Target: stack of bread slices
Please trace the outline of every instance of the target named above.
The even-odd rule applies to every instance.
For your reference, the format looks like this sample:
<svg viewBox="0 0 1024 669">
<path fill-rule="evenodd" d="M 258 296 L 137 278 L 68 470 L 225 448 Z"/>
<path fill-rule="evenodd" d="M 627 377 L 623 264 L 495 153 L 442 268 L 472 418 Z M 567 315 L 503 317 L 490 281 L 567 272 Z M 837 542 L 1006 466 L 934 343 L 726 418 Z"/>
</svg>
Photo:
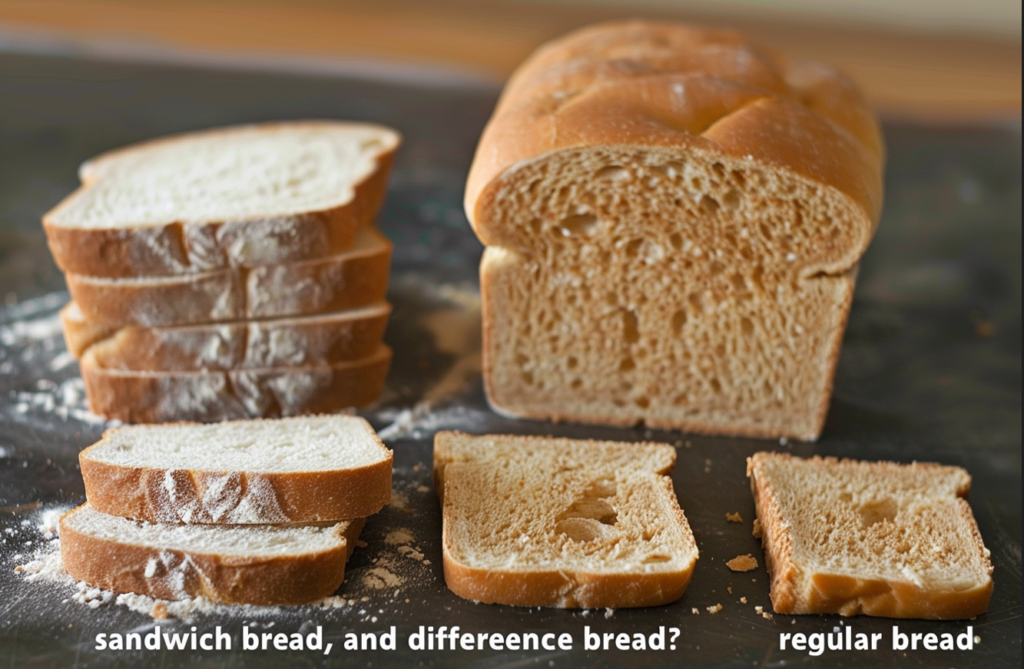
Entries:
<svg viewBox="0 0 1024 669">
<path fill-rule="evenodd" d="M 252 125 L 193 133 L 151 141 L 103 154 L 80 167 L 82 186 L 42 218 L 52 254 L 65 276 L 72 300 L 61 313 L 68 350 L 79 360 L 91 408 L 98 414 L 130 422 L 203 421 L 330 412 L 374 402 L 382 390 L 392 352 L 381 342 L 391 306 L 385 301 L 392 245 L 372 225 L 384 198 L 389 169 L 401 136 L 387 128 L 371 124 L 317 121 Z"/>
<path fill-rule="evenodd" d="M 216 423 L 124 427 L 108 431 L 101 441 L 79 454 L 88 502 L 64 515 L 60 521 L 61 559 L 68 574 L 94 587 L 173 600 L 199 596 L 214 602 L 270 605 L 303 603 L 331 596 L 343 582 L 345 567 L 366 517 L 378 512 L 391 500 L 392 455 L 366 421 L 357 417 L 338 415 Z"/>
</svg>

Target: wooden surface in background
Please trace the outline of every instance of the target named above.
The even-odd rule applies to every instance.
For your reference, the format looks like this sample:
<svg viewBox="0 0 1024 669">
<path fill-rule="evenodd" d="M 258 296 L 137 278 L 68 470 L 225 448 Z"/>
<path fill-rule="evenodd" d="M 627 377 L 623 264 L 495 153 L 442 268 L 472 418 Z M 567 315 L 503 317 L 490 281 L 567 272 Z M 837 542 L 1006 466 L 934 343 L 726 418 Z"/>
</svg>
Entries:
<svg viewBox="0 0 1024 669">
<path fill-rule="evenodd" d="M 727 25 L 742 29 L 769 46 L 835 64 L 859 82 L 877 109 L 883 113 L 942 120 L 1021 119 L 1021 42 L 1017 41 L 868 29 L 862 24 L 849 26 L 750 20 L 739 16 L 719 17 L 662 9 L 638 13 L 605 6 L 540 4 L 521 0 L 375 0 L 368 2 L 313 0 L 153 0 L 145 3 L 120 0 L 0 0 L 0 31 L 18 34 L 21 41 L 50 37 L 79 41 L 84 46 L 113 42 L 124 48 L 225 56 L 332 58 L 366 57 L 401 63 L 444 66 L 488 75 L 500 81 L 541 42 L 588 23 L 635 16 Z"/>
</svg>

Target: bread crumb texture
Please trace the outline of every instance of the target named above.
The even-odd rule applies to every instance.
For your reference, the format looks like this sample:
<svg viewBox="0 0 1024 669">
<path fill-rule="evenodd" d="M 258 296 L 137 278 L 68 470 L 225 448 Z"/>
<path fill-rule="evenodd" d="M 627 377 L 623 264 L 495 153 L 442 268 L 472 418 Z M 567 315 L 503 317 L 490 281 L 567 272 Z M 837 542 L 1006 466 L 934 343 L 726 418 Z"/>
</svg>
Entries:
<svg viewBox="0 0 1024 669">
<path fill-rule="evenodd" d="M 792 59 L 755 45 L 735 33 L 701 30 L 679 25 L 636 22 L 586 28 L 543 47 L 514 75 L 483 137 L 467 184 L 466 211 L 487 250 L 481 265 L 487 393 L 496 408 L 515 415 L 625 425 L 637 423 L 696 431 L 814 439 L 823 424 L 834 366 L 853 290 L 855 266 L 874 232 L 881 200 L 881 139 L 870 111 L 850 82 L 829 67 Z"/>
<path fill-rule="evenodd" d="M 778 453 L 759 453 L 748 459 L 748 470 L 762 532 L 766 564 L 771 576 L 771 597 L 776 613 L 821 613 L 860 614 L 906 618 L 964 619 L 986 612 L 992 589 L 992 565 L 966 498 L 971 478 L 962 468 L 926 463 L 901 464 L 820 458 L 802 459 Z"/>
<path fill-rule="evenodd" d="M 461 596 L 476 600 L 528 606 L 550 606 L 574 608 L 625 607 L 663 604 L 682 597 L 697 558 L 697 547 L 667 476 L 676 455 L 672 446 L 489 435 L 478 437 L 443 431 L 435 439 L 435 473 L 443 490 L 445 576 L 450 589 Z"/>
</svg>

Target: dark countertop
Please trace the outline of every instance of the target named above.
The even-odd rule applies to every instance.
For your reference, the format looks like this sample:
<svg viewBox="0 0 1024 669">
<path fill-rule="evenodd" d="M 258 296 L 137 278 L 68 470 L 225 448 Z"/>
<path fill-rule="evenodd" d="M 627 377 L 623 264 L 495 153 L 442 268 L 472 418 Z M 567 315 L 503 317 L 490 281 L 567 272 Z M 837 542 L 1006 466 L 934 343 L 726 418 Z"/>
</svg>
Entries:
<svg viewBox="0 0 1024 669">
<path fill-rule="evenodd" d="M 594 666 L 772 666 L 826 662 L 835 666 L 1020 667 L 1021 661 L 1021 137 L 1018 127 L 930 127 L 888 123 L 887 203 L 877 238 L 863 260 L 826 430 L 817 444 L 692 436 L 671 432 L 561 425 L 503 419 L 488 410 L 479 381 L 475 270 L 481 249 L 461 213 L 462 187 L 477 138 L 496 97 L 496 90 L 104 63 L 36 56 L 0 55 L 0 302 L 0 443 L 0 665 L 15 667 L 83 666 Z M 94 651 L 97 632 L 150 631 L 152 618 L 111 603 L 93 609 L 69 600 L 75 588 L 27 580 L 12 570 L 47 545 L 36 528 L 44 512 L 79 504 L 84 498 L 76 453 L 97 439 L 104 425 L 85 410 L 76 364 L 65 354 L 55 313 L 68 297 L 46 248 L 38 217 L 77 184 L 75 169 L 82 160 L 110 147 L 165 133 L 239 122 L 310 117 L 372 120 L 395 126 L 406 136 L 379 226 L 396 243 L 391 298 L 395 308 L 386 339 L 397 352 L 383 403 L 366 414 L 395 450 L 396 504 L 369 521 L 339 594 L 354 602 L 330 609 L 302 607 L 279 611 L 223 610 L 161 625 L 168 631 L 256 628 L 290 633 L 322 626 L 325 639 L 336 646 L 329 657 L 312 651 Z M 528 609 L 472 604 L 447 592 L 441 572 L 439 511 L 430 480 L 431 434 L 444 428 L 638 440 L 662 440 L 679 445 L 674 484 L 702 552 L 692 584 L 681 602 L 664 607 L 609 613 Z M 975 478 L 970 500 L 996 569 L 991 611 L 973 621 L 937 622 L 815 616 L 761 618 L 752 607 L 770 608 L 765 571 L 732 574 L 723 562 L 748 551 L 764 561 L 749 528 L 754 508 L 745 477 L 745 457 L 761 449 L 899 461 L 926 460 L 964 466 Z M 822 657 L 777 649 L 780 632 L 829 632 L 841 626 L 884 634 L 886 647 L 894 624 L 906 632 L 961 633 L 969 624 L 981 641 L 973 651 L 826 651 Z M 568 631 L 575 639 L 574 651 L 410 651 L 405 639 L 420 626 L 454 625 L 480 632 Z M 651 634 L 663 626 L 681 631 L 674 651 L 584 651 L 584 627 L 602 633 Z M 397 627 L 397 651 L 342 651 L 345 632 L 385 631 Z M 383 539 L 395 528 L 409 528 L 422 558 L 399 553 Z M 376 590 L 378 569 L 397 575 L 401 583 Z M 747 522 L 729 525 L 724 514 L 737 510 Z M 711 616 L 705 608 L 719 603 L 724 610 Z"/>
</svg>

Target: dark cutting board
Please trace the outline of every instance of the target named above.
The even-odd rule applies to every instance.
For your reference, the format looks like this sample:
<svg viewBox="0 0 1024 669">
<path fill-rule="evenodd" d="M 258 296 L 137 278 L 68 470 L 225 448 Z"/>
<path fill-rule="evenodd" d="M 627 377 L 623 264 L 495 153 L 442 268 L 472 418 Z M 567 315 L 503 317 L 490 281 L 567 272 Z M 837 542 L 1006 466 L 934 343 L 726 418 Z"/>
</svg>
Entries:
<svg viewBox="0 0 1024 669">
<path fill-rule="evenodd" d="M 826 430 L 817 444 L 693 436 L 670 432 L 560 425 L 503 419 L 488 410 L 476 369 L 478 345 L 474 295 L 480 247 L 461 212 L 462 188 L 477 138 L 497 95 L 497 89 L 120 64 L 0 54 L 0 325 L 0 665 L 12 667 L 87 666 L 236 667 L 321 666 L 773 666 L 828 663 L 836 667 L 895 666 L 1020 667 L 1021 659 L 1021 126 L 929 127 L 893 122 L 884 126 L 890 153 L 885 213 L 876 239 L 863 261 Z M 386 338 L 396 353 L 384 403 L 366 414 L 395 450 L 397 504 L 370 520 L 339 594 L 355 602 L 331 609 L 300 607 L 277 611 L 224 610 L 160 624 L 162 631 L 223 630 L 236 636 L 234 651 L 96 651 L 97 633 L 150 632 L 156 624 L 149 616 L 112 603 L 94 609 L 70 600 L 75 588 L 26 579 L 12 570 L 49 545 L 36 528 L 45 513 L 84 501 L 76 454 L 99 437 L 104 425 L 85 411 L 76 364 L 65 354 L 54 314 L 67 298 L 61 277 L 50 259 L 39 222 L 40 215 L 76 185 L 76 165 L 100 151 L 156 135 L 233 123 L 294 118 L 337 118 L 376 121 L 400 128 L 405 138 L 379 225 L 396 245 L 390 298 L 396 307 Z M 660 439 L 680 447 L 674 483 L 702 555 L 689 590 L 679 603 L 652 609 L 580 612 L 478 605 L 448 593 L 441 572 L 439 512 L 430 479 L 432 433 L 444 428 L 635 440 Z M 770 608 L 765 571 L 732 574 L 723 562 L 748 551 L 764 561 L 749 528 L 754 511 L 745 476 L 745 457 L 763 448 L 874 459 L 937 461 L 967 467 L 974 479 L 971 501 L 996 571 L 991 611 L 973 621 L 937 622 L 815 616 L 762 618 L 753 606 Z M 422 625 L 494 633 L 552 632 L 572 634 L 575 648 L 568 651 L 412 651 L 406 639 Z M 826 652 L 820 657 L 778 648 L 780 632 L 827 632 L 847 626 L 864 633 L 883 633 L 882 650 Z M 322 631 L 333 652 L 239 650 L 242 626 L 261 632 Z M 643 634 L 679 628 L 675 651 L 586 651 L 584 628 L 594 632 Z M 971 651 L 894 651 L 888 648 L 894 623 L 904 632 L 961 633 L 969 624 L 981 642 Z M 344 634 L 387 631 L 397 627 L 397 651 L 344 651 Z M 419 555 L 384 541 L 397 528 L 408 529 Z M 739 511 L 745 523 L 726 524 L 725 513 Z M 436 401 L 404 415 L 427 395 Z M 724 609 L 712 616 L 705 608 L 720 603 Z"/>
</svg>

